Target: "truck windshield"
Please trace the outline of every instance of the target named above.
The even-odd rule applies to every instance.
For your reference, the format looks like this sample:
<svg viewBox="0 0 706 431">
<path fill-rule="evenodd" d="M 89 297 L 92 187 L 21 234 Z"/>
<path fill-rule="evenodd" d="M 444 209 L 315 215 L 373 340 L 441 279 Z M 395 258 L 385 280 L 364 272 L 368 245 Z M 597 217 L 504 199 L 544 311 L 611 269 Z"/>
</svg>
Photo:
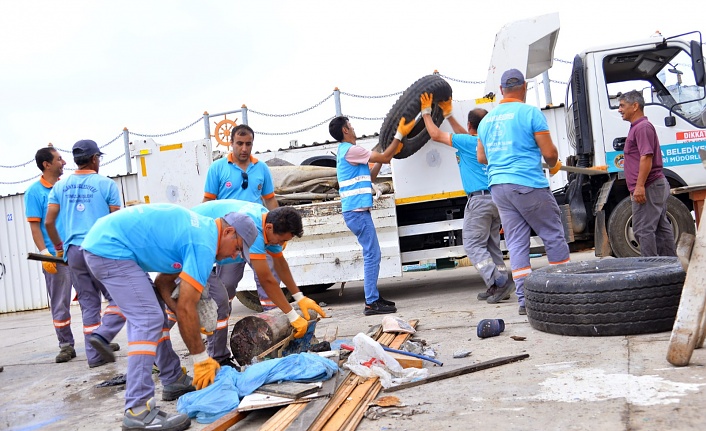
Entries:
<svg viewBox="0 0 706 431">
<path fill-rule="evenodd" d="M 696 85 L 694 74 L 691 68 L 691 58 L 688 52 L 674 47 L 667 47 L 659 49 L 640 52 L 625 53 L 604 57 L 604 68 L 611 108 L 617 109 L 619 93 L 634 90 L 642 91 L 646 104 L 656 104 L 671 108 L 677 105 L 672 112 L 697 126 L 702 127 L 706 126 L 706 100 L 704 100 L 704 88 Z"/>
</svg>

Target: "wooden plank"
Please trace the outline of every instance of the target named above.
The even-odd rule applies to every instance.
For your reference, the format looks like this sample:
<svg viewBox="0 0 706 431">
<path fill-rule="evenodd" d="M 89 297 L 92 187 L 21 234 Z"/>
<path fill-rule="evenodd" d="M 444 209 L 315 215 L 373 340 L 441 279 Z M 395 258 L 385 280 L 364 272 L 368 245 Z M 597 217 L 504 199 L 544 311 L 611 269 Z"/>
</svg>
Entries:
<svg viewBox="0 0 706 431">
<path fill-rule="evenodd" d="M 227 431 L 230 427 L 234 425 L 243 419 L 247 416 L 249 412 L 240 412 L 236 410 L 233 410 L 222 417 L 203 428 L 202 431 Z"/>
<path fill-rule="evenodd" d="M 295 404 L 291 404 L 280 410 L 277 415 L 273 416 L 260 427 L 258 431 L 285 431 L 294 420 L 306 407 L 306 403 L 297 403 Z"/>
<path fill-rule="evenodd" d="M 365 398 L 367 398 L 369 391 L 379 379 L 375 378 L 370 378 L 359 384 L 340 406 L 327 422 L 321 431 L 340 431 L 348 422 L 351 416 Z"/>
<path fill-rule="evenodd" d="M 409 388 L 432 382 L 479 371 L 515 362 L 528 358 L 530 354 L 519 355 L 499 358 L 487 361 L 481 363 L 460 368 L 446 372 L 436 374 L 424 379 L 412 382 L 405 383 L 385 389 L 384 392 L 391 392 Z"/>
<path fill-rule="evenodd" d="M 676 366 L 685 366 L 689 364 L 693 351 L 699 343 L 703 332 L 704 322 L 704 315 L 706 307 L 706 266 L 706 224 L 698 228 L 694 243 L 675 321 L 670 338 L 667 355 L 668 362 Z M 704 220 L 704 213 L 700 219 Z"/>
<path fill-rule="evenodd" d="M 262 386 L 255 391 L 256 393 L 269 394 L 288 398 L 297 399 L 302 397 L 319 391 L 321 385 L 314 383 L 304 383 L 285 381 L 286 382 L 279 383 L 267 384 Z"/>
</svg>

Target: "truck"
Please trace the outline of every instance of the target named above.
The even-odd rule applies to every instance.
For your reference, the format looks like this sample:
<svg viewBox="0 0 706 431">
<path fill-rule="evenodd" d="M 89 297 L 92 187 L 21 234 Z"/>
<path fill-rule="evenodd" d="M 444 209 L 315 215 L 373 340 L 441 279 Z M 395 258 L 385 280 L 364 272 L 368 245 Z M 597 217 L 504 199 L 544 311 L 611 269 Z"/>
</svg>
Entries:
<svg viewBox="0 0 706 431">
<path fill-rule="evenodd" d="M 706 178 L 697 151 L 706 148 L 706 97 L 701 32 L 695 31 L 671 37 L 656 35 L 647 39 L 588 49 L 574 56 L 564 102 L 541 107 L 566 170 L 550 178 L 550 186 L 561 208 L 567 242 L 575 249 L 594 247 L 596 256 L 626 257 L 639 255 L 639 247 L 632 232 L 630 198 L 623 172 L 623 147 L 629 128 L 618 112 L 618 98 L 621 92 L 637 89 L 646 97 L 645 113 L 655 126 L 661 143 L 665 175 L 673 189 L 706 184 Z M 385 194 L 376 200 L 372 211 L 382 250 L 380 278 L 401 277 L 404 266 L 432 262 L 438 267 L 452 267 L 465 256 L 461 238 L 463 214 L 467 198 L 462 186 L 455 149 L 430 140 L 412 154 L 392 161 L 388 176 L 395 193 Z M 306 294 L 320 292 L 336 284 L 363 279 L 363 261 L 361 248 L 342 220 L 340 200 L 296 204 L 304 219 L 305 237 L 290 242 L 285 253 L 295 279 Z M 462 125 L 470 108 L 481 107 L 490 110 L 499 103 L 499 84 L 501 72 L 516 67 L 536 86 L 540 84 L 535 78 L 542 74 L 545 91 L 549 88 L 548 72 L 554 63 L 554 51 L 560 27 L 558 14 L 549 14 L 508 24 L 498 32 L 483 94 L 476 100 L 454 102 L 454 115 Z M 337 142 L 302 146 L 293 141 L 290 148 L 255 154 L 260 160 L 327 171 L 321 175 L 330 177 L 335 166 Z M 192 172 L 173 172 L 174 181 L 166 180 L 169 173 L 164 171 L 150 179 L 138 173 L 139 190 L 151 189 L 171 202 L 186 203 L 182 198 L 200 201 L 203 181 L 195 179 Z M 682 233 L 695 233 L 693 205 L 687 194 L 674 194 L 668 200 L 667 213 L 677 240 Z M 187 162 L 197 155 L 199 175 L 205 175 L 211 152 L 210 142 L 205 140 L 183 145 L 168 164 L 192 171 Z M 152 140 L 131 143 L 132 155 L 139 159 L 144 173 L 147 158 L 170 154 Z M 252 277 L 247 273 L 238 288 L 238 299 L 247 307 L 257 310 L 259 306 Z M 360 138 L 358 144 L 370 149 L 380 144 L 379 135 Z M 531 248 L 542 248 L 541 239 L 532 236 Z M 410 98 L 409 103 L 419 103 L 417 95 Z M 441 130 L 452 131 L 444 122 Z"/>
</svg>

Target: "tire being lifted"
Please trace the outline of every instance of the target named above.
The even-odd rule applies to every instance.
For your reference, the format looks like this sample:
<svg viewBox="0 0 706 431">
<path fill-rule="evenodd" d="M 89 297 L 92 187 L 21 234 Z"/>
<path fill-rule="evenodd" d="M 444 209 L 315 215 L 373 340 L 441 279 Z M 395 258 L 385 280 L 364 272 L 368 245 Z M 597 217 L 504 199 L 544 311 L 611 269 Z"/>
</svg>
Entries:
<svg viewBox="0 0 706 431">
<path fill-rule="evenodd" d="M 383 151 L 391 144 L 395 136 L 400 119 L 404 116 L 407 122 L 417 117 L 421 111 L 420 95 L 425 92 L 433 94 L 432 111 L 431 115 L 435 125 L 439 126 L 444 120 L 443 113 L 437 104 L 452 97 L 452 87 L 442 78 L 438 75 L 427 75 L 418 80 L 406 89 L 387 114 L 383 122 L 380 133 L 379 144 Z M 423 121 L 420 119 L 409 134 L 402 140 L 403 148 L 401 152 L 393 157 L 399 159 L 407 158 L 419 150 L 430 138 Z"/>
<path fill-rule="evenodd" d="M 554 265 L 534 271 L 526 278 L 524 285 L 528 320 L 531 326 L 540 331 L 562 335 L 579 336 L 606 336 L 644 334 L 671 331 L 679 307 L 680 297 L 686 275 L 677 257 L 637 257 L 608 259 Z"/>
</svg>

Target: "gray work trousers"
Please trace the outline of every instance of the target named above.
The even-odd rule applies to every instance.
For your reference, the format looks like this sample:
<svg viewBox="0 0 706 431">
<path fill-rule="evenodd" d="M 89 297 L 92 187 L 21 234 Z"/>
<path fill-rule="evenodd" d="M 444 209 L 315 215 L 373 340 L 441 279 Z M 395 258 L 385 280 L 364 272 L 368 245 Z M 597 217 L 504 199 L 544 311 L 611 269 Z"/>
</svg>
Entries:
<svg viewBox="0 0 706 431">
<path fill-rule="evenodd" d="M 481 276 L 487 288 L 496 285 L 501 287 L 505 285 L 508 278 L 507 269 L 504 263 L 503 256 L 500 246 L 500 230 L 501 224 L 499 212 L 489 193 L 484 195 L 469 196 L 464 212 L 463 229 L 462 233 L 464 249 L 469 259 Z"/>
<path fill-rule="evenodd" d="M 532 229 L 542 239 L 549 264 L 559 264 L 568 262 L 570 258 L 569 248 L 564 236 L 564 231 L 559 207 L 549 188 L 534 188 L 512 184 L 498 184 L 491 187 L 493 200 L 498 208 L 502 222 L 506 245 L 509 250 L 512 275 L 516 285 L 516 292 L 520 306 L 525 306 L 524 280 L 532 271 L 530 260 L 530 241 Z"/>
<path fill-rule="evenodd" d="M 670 186 L 665 177 L 655 181 L 645 188 L 646 203 L 642 204 L 632 201 L 632 224 L 633 232 L 639 244 L 642 256 L 676 256 L 675 243 L 672 227 L 666 216 L 666 202 L 670 192 Z"/>
</svg>

